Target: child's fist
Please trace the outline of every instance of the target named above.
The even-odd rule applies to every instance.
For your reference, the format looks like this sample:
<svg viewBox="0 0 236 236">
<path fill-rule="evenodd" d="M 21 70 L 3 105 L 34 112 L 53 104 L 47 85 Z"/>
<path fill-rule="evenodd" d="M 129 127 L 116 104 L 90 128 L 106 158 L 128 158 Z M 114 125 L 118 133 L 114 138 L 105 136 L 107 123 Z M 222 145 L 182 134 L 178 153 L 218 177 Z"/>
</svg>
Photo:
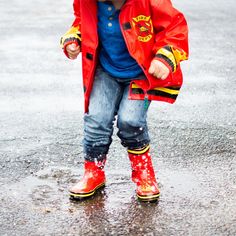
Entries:
<svg viewBox="0 0 236 236">
<path fill-rule="evenodd" d="M 73 60 L 76 59 L 80 52 L 80 46 L 79 46 L 74 43 L 70 44 L 66 46 L 66 50 L 68 54 L 68 57 Z"/>
<path fill-rule="evenodd" d="M 164 80 L 167 78 L 170 72 L 169 68 L 163 63 L 160 61 L 154 59 L 154 61 L 153 59 L 149 68 L 149 74 L 153 75 L 154 76 L 159 79 Z"/>
</svg>

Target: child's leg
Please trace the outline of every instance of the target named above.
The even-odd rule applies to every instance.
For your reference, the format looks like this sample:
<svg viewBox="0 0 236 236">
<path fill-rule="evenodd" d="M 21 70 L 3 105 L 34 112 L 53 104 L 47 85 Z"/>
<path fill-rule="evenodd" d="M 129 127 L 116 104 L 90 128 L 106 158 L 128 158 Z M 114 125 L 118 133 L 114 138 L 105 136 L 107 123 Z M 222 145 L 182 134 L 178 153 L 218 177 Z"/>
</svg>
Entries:
<svg viewBox="0 0 236 236">
<path fill-rule="evenodd" d="M 144 101 L 140 100 L 128 100 L 128 85 L 124 91 L 123 95 L 118 112 L 118 121 L 117 125 L 119 130 L 117 135 L 121 138 L 122 145 L 128 148 L 128 155 L 131 162 L 132 172 L 132 179 L 137 185 L 136 191 L 138 199 L 145 201 L 156 201 L 159 196 L 159 191 L 158 186 L 156 180 L 151 158 L 149 151 L 149 143 L 150 141 L 148 132 L 147 121 L 147 109 L 144 105 Z"/>
<path fill-rule="evenodd" d="M 92 92 L 90 97 L 89 106 L 89 111 L 84 116 L 84 138 L 83 142 L 84 146 L 85 159 L 89 161 L 93 161 L 95 159 L 99 160 L 103 159 L 108 152 L 109 147 L 112 141 L 111 137 L 113 132 L 113 126 L 118 107 L 122 96 L 123 90 L 122 86 L 115 80 L 106 73 L 100 68 L 98 68 L 96 74 Z"/>
<path fill-rule="evenodd" d="M 147 121 L 147 116 L 148 108 L 144 106 L 144 100 L 129 100 L 128 98 L 129 86 L 126 86 L 123 93 L 122 99 L 119 106 L 117 122 L 117 126 L 119 130 L 117 134 L 121 141 L 123 146 L 128 147 L 128 149 L 138 149 L 148 145 L 150 141 L 148 132 Z"/>
<path fill-rule="evenodd" d="M 92 92 L 90 98 L 89 109 L 88 113 L 84 115 L 84 138 L 83 142 L 84 146 L 85 160 L 84 167 L 85 171 L 82 180 L 70 189 L 70 195 L 72 198 L 77 200 L 86 198 L 94 195 L 97 190 L 105 185 L 105 178 L 104 167 L 108 150 L 112 140 L 111 138 L 113 131 L 113 123 L 123 91 L 123 87 L 107 74 L 100 68 L 97 68 L 96 74 Z"/>
</svg>

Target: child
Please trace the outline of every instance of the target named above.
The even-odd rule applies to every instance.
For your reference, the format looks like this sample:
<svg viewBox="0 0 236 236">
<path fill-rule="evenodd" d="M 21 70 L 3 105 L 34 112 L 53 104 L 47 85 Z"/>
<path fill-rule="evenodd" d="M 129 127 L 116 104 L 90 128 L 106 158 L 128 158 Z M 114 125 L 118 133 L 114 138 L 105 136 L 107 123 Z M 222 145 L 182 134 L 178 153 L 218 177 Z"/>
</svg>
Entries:
<svg viewBox="0 0 236 236">
<path fill-rule="evenodd" d="M 85 106 L 84 123 L 84 138 L 83 142 L 85 159 L 84 166 L 85 171 L 82 180 L 70 189 L 70 196 L 75 199 L 84 199 L 95 194 L 97 190 L 105 185 L 105 178 L 104 167 L 109 147 L 112 141 L 113 125 L 116 115 L 117 117 L 118 136 L 121 140 L 122 145 L 127 148 L 128 155 L 131 162 L 132 172 L 132 180 L 137 184 L 136 195 L 140 201 L 156 201 L 160 194 L 155 176 L 149 151 L 150 147 L 150 142 L 147 125 L 147 113 L 151 100 L 156 100 L 174 103 L 179 93 L 182 82 L 182 75 L 179 61 L 187 60 L 188 50 L 188 33 L 187 24 L 183 14 L 174 8 L 170 0 L 113 0 L 109 1 L 81 0 L 74 0 L 74 11 L 75 19 L 70 29 L 61 39 L 61 45 L 67 57 L 71 59 L 76 59 L 79 53 L 82 52 L 82 63 Z"/>
</svg>

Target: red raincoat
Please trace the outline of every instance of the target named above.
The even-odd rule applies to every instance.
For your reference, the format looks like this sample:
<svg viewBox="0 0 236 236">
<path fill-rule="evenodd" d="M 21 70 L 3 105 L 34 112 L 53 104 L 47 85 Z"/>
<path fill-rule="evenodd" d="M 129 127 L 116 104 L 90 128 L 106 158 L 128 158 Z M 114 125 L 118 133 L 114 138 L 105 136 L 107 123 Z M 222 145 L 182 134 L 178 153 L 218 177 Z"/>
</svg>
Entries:
<svg viewBox="0 0 236 236">
<path fill-rule="evenodd" d="M 182 13 L 174 8 L 170 0 L 127 0 L 120 10 L 120 24 L 123 36 L 130 54 L 134 58 L 141 67 L 146 76 L 146 80 L 135 80 L 130 83 L 129 99 L 142 99 L 146 98 L 150 100 L 156 100 L 174 103 L 178 95 L 183 80 L 180 65 L 180 61 L 188 59 L 188 29 L 186 21 Z M 95 71 L 98 59 L 99 45 L 99 41 L 97 27 L 97 1 L 93 0 L 74 0 L 74 11 L 75 19 L 69 31 L 62 37 L 61 42 L 65 52 L 65 47 L 72 42 L 77 42 L 81 44 L 82 56 L 83 80 L 85 104 L 85 112 L 88 111 L 89 98 L 93 85 Z M 155 57 L 164 63 L 172 70 L 167 79 L 161 80 L 149 74 L 148 71 L 151 62 Z"/>
</svg>

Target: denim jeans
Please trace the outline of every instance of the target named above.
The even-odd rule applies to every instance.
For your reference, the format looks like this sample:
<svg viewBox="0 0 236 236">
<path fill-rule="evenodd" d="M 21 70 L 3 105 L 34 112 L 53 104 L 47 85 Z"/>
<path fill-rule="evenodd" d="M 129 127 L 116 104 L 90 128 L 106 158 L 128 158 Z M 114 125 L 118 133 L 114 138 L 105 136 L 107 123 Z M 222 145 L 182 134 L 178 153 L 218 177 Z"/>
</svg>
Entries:
<svg viewBox="0 0 236 236">
<path fill-rule="evenodd" d="M 112 140 L 113 128 L 116 116 L 117 116 L 117 120 L 118 136 L 121 140 L 121 144 L 129 149 L 134 149 L 141 148 L 150 143 L 147 124 L 147 113 L 150 102 L 148 103 L 148 107 L 144 107 L 144 100 L 129 100 L 128 96 L 130 81 L 134 79 L 144 79 L 144 75 L 141 75 L 137 78 L 127 79 L 115 78 L 106 73 L 99 65 L 96 71 L 92 92 L 90 96 L 88 113 L 85 113 L 84 118 L 84 136 L 83 143 L 84 147 L 85 159 L 91 161 L 97 160 L 99 161 L 105 158 Z"/>
</svg>

